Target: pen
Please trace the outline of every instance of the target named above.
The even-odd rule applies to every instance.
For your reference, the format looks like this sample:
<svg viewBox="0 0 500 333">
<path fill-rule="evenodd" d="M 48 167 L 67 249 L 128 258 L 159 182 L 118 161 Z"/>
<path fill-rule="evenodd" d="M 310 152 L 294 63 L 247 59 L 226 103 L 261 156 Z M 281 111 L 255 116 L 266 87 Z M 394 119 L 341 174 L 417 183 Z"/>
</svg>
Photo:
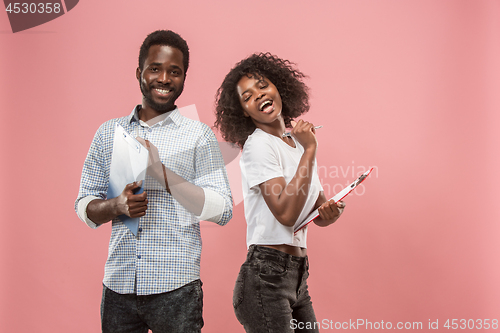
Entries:
<svg viewBox="0 0 500 333">
<path fill-rule="evenodd" d="M 283 139 L 285 137 L 291 137 L 291 132 L 286 132 L 282 134 Z M 324 127 L 321 125 L 317 126 L 314 127 L 315 130 Z"/>
</svg>

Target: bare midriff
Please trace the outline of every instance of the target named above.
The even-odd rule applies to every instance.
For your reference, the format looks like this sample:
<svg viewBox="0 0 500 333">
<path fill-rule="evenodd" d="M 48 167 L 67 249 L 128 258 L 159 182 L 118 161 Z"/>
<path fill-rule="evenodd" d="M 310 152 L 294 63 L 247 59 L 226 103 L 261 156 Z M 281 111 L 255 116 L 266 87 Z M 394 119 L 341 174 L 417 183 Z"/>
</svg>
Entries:
<svg viewBox="0 0 500 333">
<path fill-rule="evenodd" d="M 307 250 L 308 249 L 295 246 L 293 246 L 285 244 L 281 244 L 277 245 L 259 245 L 277 250 L 294 256 L 301 257 L 305 257 L 307 254 Z"/>
</svg>

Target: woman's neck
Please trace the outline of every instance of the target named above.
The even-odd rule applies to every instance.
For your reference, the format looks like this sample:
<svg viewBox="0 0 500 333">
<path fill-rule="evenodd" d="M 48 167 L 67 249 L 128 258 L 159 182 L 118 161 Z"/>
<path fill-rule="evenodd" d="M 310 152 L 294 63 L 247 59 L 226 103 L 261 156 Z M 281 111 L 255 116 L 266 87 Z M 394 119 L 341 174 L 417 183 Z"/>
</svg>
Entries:
<svg viewBox="0 0 500 333">
<path fill-rule="evenodd" d="M 271 123 L 255 123 L 256 127 L 269 134 L 282 138 L 283 134 L 284 132 L 285 134 L 286 129 L 283 118 L 280 117 Z"/>
<path fill-rule="evenodd" d="M 284 135 L 286 128 L 284 124 L 284 122 L 281 118 L 281 121 L 276 120 L 276 121 L 270 124 L 256 124 L 256 127 L 267 133 L 277 137 L 284 141 L 285 143 L 294 148 L 296 147 L 294 140 L 290 137 Z"/>
</svg>

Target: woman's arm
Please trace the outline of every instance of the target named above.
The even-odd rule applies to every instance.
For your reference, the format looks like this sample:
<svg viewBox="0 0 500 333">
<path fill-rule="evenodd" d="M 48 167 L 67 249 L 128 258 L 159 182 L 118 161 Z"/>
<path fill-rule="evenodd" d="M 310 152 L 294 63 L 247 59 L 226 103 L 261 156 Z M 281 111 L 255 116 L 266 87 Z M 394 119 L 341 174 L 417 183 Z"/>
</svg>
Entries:
<svg viewBox="0 0 500 333">
<path fill-rule="evenodd" d="M 297 170 L 294 176 L 288 184 L 283 177 L 273 178 L 259 185 L 262 194 L 266 203 L 273 214 L 280 223 L 287 226 L 293 226 L 301 212 L 307 199 L 312 178 L 314 163 L 316 155 L 317 142 L 315 137 L 313 124 L 299 120 L 293 129 L 291 133 L 304 148 L 304 152 L 299 163 Z"/>
</svg>

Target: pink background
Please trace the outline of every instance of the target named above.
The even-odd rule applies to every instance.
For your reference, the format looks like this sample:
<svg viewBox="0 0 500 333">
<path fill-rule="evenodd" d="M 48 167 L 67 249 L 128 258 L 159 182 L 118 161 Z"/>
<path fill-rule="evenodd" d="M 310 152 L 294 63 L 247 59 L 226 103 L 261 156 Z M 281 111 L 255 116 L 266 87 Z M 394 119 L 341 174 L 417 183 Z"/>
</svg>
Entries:
<svg viewBox="0 0 500 333">
<path fill-rule="evenodd" d="M 188 40 L 192 58 L 184 92 L 177 105 L 196 105 L 200 120 L 212 126 L 214 95 L 225 74 L 238 61 L 256 51 L 268 51 L 295 62 L 309 77 L 312 109 L 304 118 L 324 127 L 318 131 L 320 175 L 328 196 L 369 166 L 377 167 L 362 191 L 347 198 L 345 215 L 329 229 L 309 228 L 310 288 L 318 321 L 348 322 L 360 319 L 375 323 L 422 322 L 425 329 L 438 319 L 441 332 L 446 319 L 500 319 L 500 211 L 498 207 L 500 123 L 500 0 L 421 0 L 285 1 L 112 1 L 82 0 L 71 12 L 41 26 L 13 35 L 5 12 L 0 13 L 0 96 L 3 119 L 1 123 L 1 220 L 0 331 L 5 332 L 98 332 L 102 280 L 111 225 L 93 231 L 80 221 L 73 210 L 83 162 L 96 129 L 103 121 L 128 114 L 142 99 L 135 76 L 139 46 L 147 34 L 157 29 L 172 29 Z M 205 332 L 242 332 L 232 310 L 232 288 L 246 253 L 243 208 L 237 199 L 233 219 L 225 228 L 202 222 L 203 241 L 202 274 L 205 296 Z M 235 197 L 241 198 L 238 167 L 228 167 Z"/>
</svg>

